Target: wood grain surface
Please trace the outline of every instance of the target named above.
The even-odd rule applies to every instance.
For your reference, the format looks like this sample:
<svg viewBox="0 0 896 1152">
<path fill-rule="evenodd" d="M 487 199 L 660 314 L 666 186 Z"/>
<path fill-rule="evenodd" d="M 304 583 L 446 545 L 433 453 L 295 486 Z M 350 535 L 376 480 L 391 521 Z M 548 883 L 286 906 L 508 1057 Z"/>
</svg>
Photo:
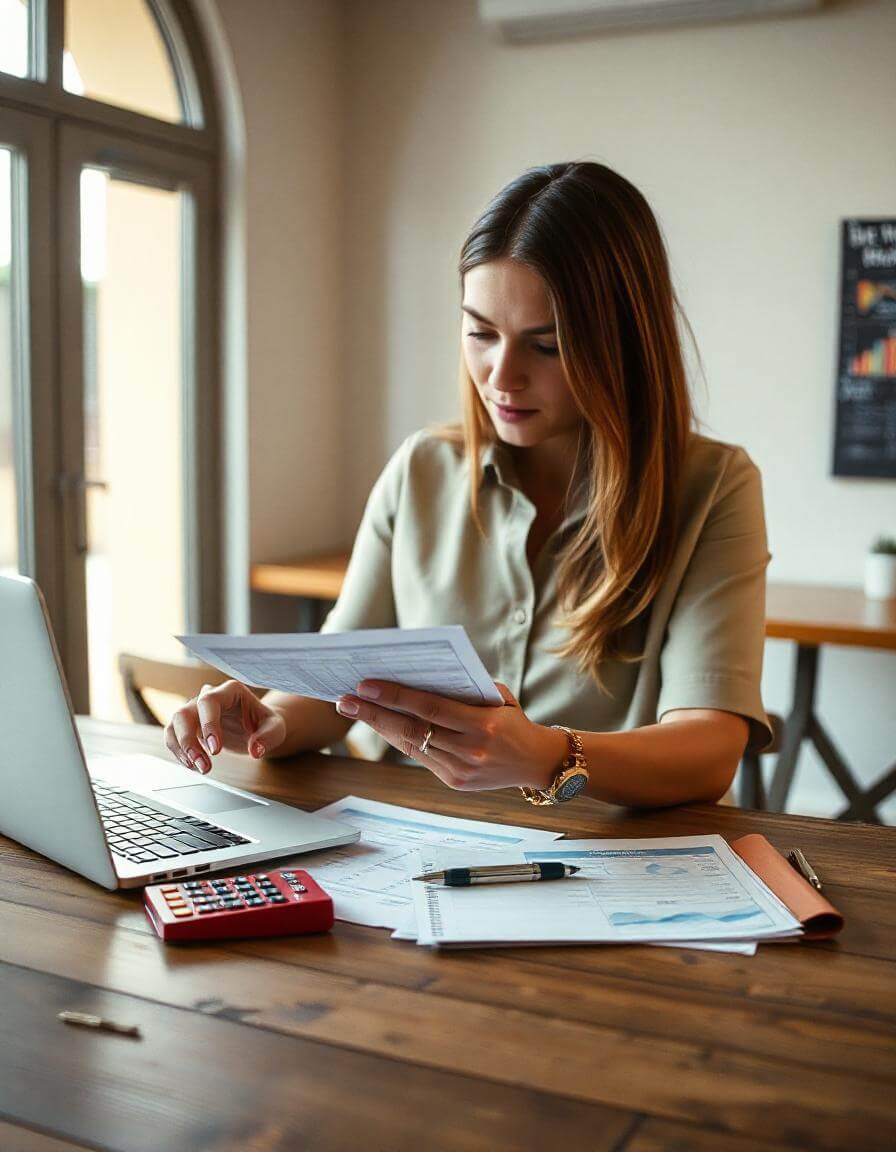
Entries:
<svg viewBox="0 0 896 1152">
<path fill-rule="evenodd" d="M 710 807 L 634 813 L 582 799 L 555 811 L 530 809 L 513 794 L 451 792 L 423 769 L 315 755 L 257 765 L 236 757 L 216 758 L 215 778 L 309 810 L 350 794 L 461 816 L 555 828 L 575 837 L 764 832 L 778 847 L 803 847 L 847 923 L 833 943 L 762 946 L 754 958 L 651 947 L 558 947 L 441 953 L 390 939 L 388 932 L 342 923 L 323 936 L 165 946 L 143 915 L 140 892 L 108 892 L 7 840 L 0 839 L 0 1144 L 4 1152 L 66 1152 L 83 1149 L 272 1152 L 279 1149 L 462 1150 L 562 1149 L 571 1152 L 700 1152 L 891 1148 L 896 1127 L 896 829 Z M 151 751 L 163 754 L 160 730 L 82 721 L 87 752 Z M 141 1040 L 65 1027 L 55 1018 L 66 1007 L 140 1025 Z"/>
<path fill-rule="evenodd" d="M 770 638 L 787 639 L 810 646 L 829 644 L 896 650 L 896 600 L 876 600 L 867 598 L 861 588 L 806 584 L 772 583 L 767 587 L 766 620 L 766 636 Z"/>
</svg>

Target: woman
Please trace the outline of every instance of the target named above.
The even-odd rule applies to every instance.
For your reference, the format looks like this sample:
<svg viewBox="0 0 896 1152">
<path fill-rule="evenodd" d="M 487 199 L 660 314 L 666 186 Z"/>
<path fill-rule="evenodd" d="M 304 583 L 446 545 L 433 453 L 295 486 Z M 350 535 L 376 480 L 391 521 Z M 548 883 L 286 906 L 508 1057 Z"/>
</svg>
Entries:
<svg viewBox="0 0 896 1152">
<path fill-rule="evenodd" d="M 599 163 L 579 162 L 532 168 L 500 191 L 475 224 L 461 252 L 463 426 L 415 433 L 391 457 L 368 501 L 339 600 L 323 630 L 462 623 L 505 699 L 504 707 L 476 707 L 386 683 L 364 683 L 336 705 L 272 691 L 261 702 L 235 681 L 203 693 L 175 714 L 166 732 L 168 747 L 184 764 L 206 772 L 220 748 L 277 756 L 328 746 L 360 719 L 454 789 L 521 787 L 533 802 L 555 802 L 583 789 L 596 798 L 632 806 L 719 800 L 729 786 L 745 746 L 761 749 L 771 737 L 759 695 L 767 550 L 759 473 L 743 450 L 696 434 L 676 321 L 677 303 L 657 222 L 642 195 L 625 179 Z"/>
</svg>

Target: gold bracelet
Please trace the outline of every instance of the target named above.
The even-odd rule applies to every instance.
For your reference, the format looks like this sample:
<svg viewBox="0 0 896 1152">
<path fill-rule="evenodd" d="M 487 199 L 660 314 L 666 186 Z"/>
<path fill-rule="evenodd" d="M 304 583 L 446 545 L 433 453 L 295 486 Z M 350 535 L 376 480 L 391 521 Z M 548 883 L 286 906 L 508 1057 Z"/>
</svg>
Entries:
<svg viewBox="0 0 896 1152">
<path fill-rule="evenodd" d="M 588 767 L 581 738 L 578 733 L 562 725 L 552 725 L 553 728 L 563 731 L 567 737 L 569 752 L 562 762 L 548 789 L 535 789 L 528 787 L 521 787 L 522 796 L 529 802 L 536 805 L 551 805 L 572 799 L 586 787 L 589 777 Z"/>
</svg>

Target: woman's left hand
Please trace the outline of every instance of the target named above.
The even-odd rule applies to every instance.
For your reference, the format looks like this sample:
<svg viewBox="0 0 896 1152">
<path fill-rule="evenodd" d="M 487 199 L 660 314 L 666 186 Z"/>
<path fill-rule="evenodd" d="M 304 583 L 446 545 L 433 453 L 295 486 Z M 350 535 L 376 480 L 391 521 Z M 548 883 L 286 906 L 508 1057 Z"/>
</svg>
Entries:
<svg viewBox="0 0 896 1152">
<path fill-rule="evenodd" d="M 336 704 L 340 715 L 365 722 L 404 755 L 424 765 L 451 788 L 463 790 L 487 790 L 516 786 L 548 788 L 568 750 L 564 732 L 530 721 L 509 689 L 502 682 L 496 685 L 504 699 L 504 707 L 471 705 L 388 682 L 370 680 L 359 683 L 357 695 L 343 696 Z M 425 754 L 419 750 L 431 725 L 432 734 Z"/>
</svg>

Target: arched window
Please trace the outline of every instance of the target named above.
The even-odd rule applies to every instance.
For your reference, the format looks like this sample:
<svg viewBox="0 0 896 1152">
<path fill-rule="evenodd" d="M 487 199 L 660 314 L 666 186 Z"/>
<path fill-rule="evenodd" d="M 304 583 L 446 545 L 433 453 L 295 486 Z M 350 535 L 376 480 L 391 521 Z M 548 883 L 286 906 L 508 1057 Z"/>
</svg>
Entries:
<svg viewBox="0 0 896 1152">
<path fill-rule="evenodd" d="M 46 597 L 76 710 L 124 719 L 116 662 L 122 649 L 166 655 L 177 650 L 174 633 L 220 628 L 222 551 L 219 503 L 218 204 L 219 133 L 209 69 L 191 7 L 176 0 L 0 0 L 0 567 L 34 575 Z"/>
</svg>

